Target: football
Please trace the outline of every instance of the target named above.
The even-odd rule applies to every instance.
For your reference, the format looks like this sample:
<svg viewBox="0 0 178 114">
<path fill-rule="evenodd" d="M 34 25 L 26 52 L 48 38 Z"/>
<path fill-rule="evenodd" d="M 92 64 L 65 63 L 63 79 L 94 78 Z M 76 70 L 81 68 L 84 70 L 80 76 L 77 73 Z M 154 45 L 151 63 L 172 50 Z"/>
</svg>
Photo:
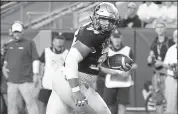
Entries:
<svg viewBox="0 0 178 114">
<path fill-rule="evenodd" d="M 121 54 L 115 54 L 115 55 L 108 57 L 107 62 L 109 68 L 117 70 L 125 71 L 129 71 L 131 69 L 133 62 L 133 60 L 129 57 L 125 55 Z"/>
</svg>

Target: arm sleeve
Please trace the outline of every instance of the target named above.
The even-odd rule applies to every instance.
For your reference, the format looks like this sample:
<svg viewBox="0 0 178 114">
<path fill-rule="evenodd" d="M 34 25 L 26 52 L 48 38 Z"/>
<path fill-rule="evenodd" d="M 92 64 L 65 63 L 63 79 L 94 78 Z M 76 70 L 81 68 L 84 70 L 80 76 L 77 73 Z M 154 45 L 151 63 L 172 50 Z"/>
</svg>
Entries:
<svg viewBox="0 0 178 114">
<path fill-rule="evenodd" d="M 137 17 L 135 27 L 142 27 L 142 23 L 140 19 L 138 18 L 140 17 Z"/>
<path fill-rule="evenodd" d="M 31 50 L 32 60 L 35 61 L 33 60 L 38 60 L 39 57 L 37 51 L 36 46 L 33 40 L 31 43 L 31 48 L 30 46 Z"/>
<path fill-rule="evenodd" d="M 8 56 L 9 50 L 8 43 L 6 47 L 5 47 L 4 60 L 5 61 L 7 62 L 8 60 Z"/>
<path fill-rule="evenodd" d="M 170 47 L 175 44 L 173 40 L 173 38 L 172 38 L 168 40 L 168 47 Z"/>
<path fill-rule="evenodd" d="M 154 42 L 153 42 L 150 47 L 150 50 L 155 50 L 153 49 L 154 47 Z"/>
<path fill-rule="evenodd" d="M 131 48 L 130 51 L 129 56 L 133 61 L 135 59 L 134 56 L 133 50 Z"/>
<path fill-rule="evenodd" d="M 69 52 L 66 58 L 65 63 L 65 74 L 68 80 L 69 79 L 78 78 L 78 64 L 83 58 L 79 51 L 75 48 L 72 47 Z"/>
<path fill-rule="evenodd" d="M 87 30 L 82 30 L 84 31 L 79 31 L 78 35 L 76 36 L 78 41 L 79 41 L 84 44 L 88 47 L 90 47 L 88 48 L 94 47 L 93 39 L 95 39 L 95 35 L 91 32 L 93 31 Z"/>
<path fill-rule="evenodd" d="M 164 64 L 168 64 L 170 59 L 169 56 L 170 50 L 169 48 L 165 56 L 164 63 Z M 170 55 L 171 55 L 171 54 L 170 53 Z"/>
<path fill-rule="evenodd" d="M 8 55 L 6 51 L 6 54 L 4 56 L 4 61 L 8 61 L 8 56 L 6 55 Z"/>
<path fill-rule="evenodd" d="M 45 63 L 45 50 L 44 50 L 38 60 L 42 63 Z"/>
</svg>

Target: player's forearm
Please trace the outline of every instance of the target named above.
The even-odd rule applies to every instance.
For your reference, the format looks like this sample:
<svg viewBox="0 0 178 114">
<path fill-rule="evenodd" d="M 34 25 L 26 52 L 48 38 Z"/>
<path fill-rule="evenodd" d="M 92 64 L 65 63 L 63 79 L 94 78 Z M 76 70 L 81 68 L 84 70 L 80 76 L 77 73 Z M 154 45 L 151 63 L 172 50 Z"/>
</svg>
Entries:
<svg viewBox="0 0 178 114">
<path fill-rule="evenodd" d="M 106 74 L 108 74 L 115 75 L 119 73 L 114 70 L 100 66 L 100 71 Z"/>
<path fill-rule="evenodd" d="M 79 86 L 78 73 L 78 64 L 83 58 L 79 51 L 75 48 L 71 48 L 71 49 L 66 58 L 65 65 L 65 74 L 71 88 L 75 88 L 75 87 Z"/>
</svg>

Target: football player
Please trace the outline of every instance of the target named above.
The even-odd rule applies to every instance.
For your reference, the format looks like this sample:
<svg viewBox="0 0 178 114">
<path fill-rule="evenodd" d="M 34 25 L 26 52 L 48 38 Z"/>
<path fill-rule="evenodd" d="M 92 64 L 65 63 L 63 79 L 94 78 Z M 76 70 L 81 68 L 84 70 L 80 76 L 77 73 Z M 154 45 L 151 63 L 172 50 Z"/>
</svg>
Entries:
<svg viewBox="0 0 178 114">
<path fill-rule="evenodd" d="M 119 114 L 125 114 L 126 112 L 126 105 L 130 104 L 129 103 L 129 90 L 133 83 L 131 76 L 131 70 L 136 69 L 137 67 L 136 63 L 130 64 L 132 66 L 130 70 L 127 71 L 127 67 L 126 70 L 123 66 L 121 61 L 121 69 L 116 70 L 114 69 L 108 68 L 107 62 L 103 62 L 103 63 L 100 67 L 101 72 L 103 72 L 106 74 L 105 85 L 103 98 L 109 107 L 112 113 L 113 114 L 118 114 L 118 103 L 119 105 Z M 123 36 L 118 28 L 114 30 L 110 37 L 110 42 L 108 48 L 105 49 L 104 54 L 108 55 L 107 56 L 107 57 L 111 57 L 117 54 L 120 54 L 125 56 L 133 60 L 134 58 L 132 50 L 129 46 L 125 46 L 122 42 Z M 125 60 L 124 64 L 126 62 Z M 115 62 L 114 64 L 116 64 Z M 123 67 L 124 69 L 122 69 Z"/>
<path fill-rule="evenodd" d="M 99 114 L 111 114 L 111 113 L 105 102 L 103 100 L 99 95 L 90 85 L 96 82 L 96 77 L 98 72 L 95 68 L 97 61 L 100 56 L 102 49 L 102 43 L 110 36 L 111 32 L 115 27 L 116 23 L 118 19 L 118 11 L 116 7 L 112 4 L 107 2 L 103 2 L 95 7 L 93 16 L 91 18 L 91 22 L 79 28 L 75 33 L 74 40 L 71 49 L 70 49 L 65 61 L 65 66 L 63 72 L 61 72 L 63 75 L 54 76 L 53 85 L 53 90 L 50 97 L 48 102 L 46 114 L 71 114 L 74 109 L 76 113 Z M 56 105 L 57 107 L 53 107 Z"/>
</svg>

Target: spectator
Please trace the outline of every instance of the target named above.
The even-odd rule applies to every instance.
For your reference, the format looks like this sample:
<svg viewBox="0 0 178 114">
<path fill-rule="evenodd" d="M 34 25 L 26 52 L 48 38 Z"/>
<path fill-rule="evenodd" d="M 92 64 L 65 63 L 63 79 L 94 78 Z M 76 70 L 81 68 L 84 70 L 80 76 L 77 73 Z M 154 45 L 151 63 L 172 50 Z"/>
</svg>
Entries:
<svg viewBox="0 0 178 114">
<path fill-rule="evenodd" d="M 6 78 L 7 78 L 7 82 L 8 90 L 7 88 L 8 102 L 8 114 L 18 114 L 19 112 L 18 108 L 16 107 L 22 106 L 19 101 L 22 101 L 19 96 L 22 96 L 25 102 L 28 112 L 28 114 L 38 114 L 38 108 L 36 102 L 37 88 L 36 88 L 38 84 L 38 71 L 36 68 L 36 61 L 38 58 L 38 56 L 36 48 L 35 43 L 24 38 L 23 33 L 23 25 L 21 22 L 17 21 L 12 25 L 11 29 L 12 28 L 13 41 L 10 42 L 7 46 L 7 50 L 3 67 L 3 73 Z M 22 107 L 19 108 L 22 109 Z"/>
<path fill-rule="evenodd" d="M 169 48 L 166 54 L 164 62 L 164 65 L 167 69 L 168 67 L 167 72 L 167 76 L 165 80 L 165 95 L 167 102 L 167 107 L 166 111 L 167 113 L 165 114 L 177 114 L 177 76 L 178 78 L 177 73 L 177 30 L 175 30 L 173 34 L 173 36 L 175 44 Z M 169 76 L 170 75 L 172 76 Z"/>
<path fill-rule="evenodd" d="M 154 69 L 154 75 L 152 79 L 153 80 L 152 85 L 153 83 L 153 100 L 156 104 L 156 110 L 157 114 L 163 114 L 165 101 L 164 92 L 164 84 L 165 74 L 162 74 L 161 71 L 164 70 L 163 63 L 166 53 L 168 49 L 171 45 L 169 45 L 169 41 L 168 37 L 167 37 L 165 32 L 166 28 L 166 25 L 162 22 L 158 22 L 155 27 L 155 31 L 157 34 L 157 36 L 153 42 L 151 46 L 151 48 L 150 53 L 148 57 L 148 61 L 149 65 L 153 67 Z"/>
<path fill-rule="evenodd" d="M 141 4 L 138 9 L 137 14 L 141 20 L 142 21 L 143 21 L 145 27 L 147 24 L 151 24 L 155 21 L 154 20 L 158 18 L 158 15 L 159 9 L 158 5 L 153 2 L 146 2 L 142 4 Z"/>
<path fill-rule="evenodd" d="M 59 73 L 56 71 L 60 71 L 62 67 L 64 64 L 65 57 L 67 56 L 68 50 L 64 48 L 64 46 L 65 38 L 62 36 L 61 35 L 57 36 L 55 35 L 52 39 L 52 46 L 45 49 L 39 59 L 40 63 L 44 63 L 45 65 L 44 74 L 42 80 L 42 89 L 40 91 L 38 98 L 41 102 L 42 101 L 43 106 L 42 107 L 44 112 L 41 114 L 44 114 L 46 112 L 46 108 L 48 101 L 49 98 L 52 91 L 52 78 L 54 73 Z"/>
<path fill-rule="evenodd" d="M 0 80 L 1 78 L 0 83 L 1 81 L 1 85 L 0 88 L 1 86 L 0 100 L 1 101 L 0 104 L 1 102 L 0 107 L 1 105 L 0 109 L 2 114 L 7 114 L 7 86 L 5 77 L 3 76 L 2 69 L 3 64 L 4 60 L 5 50 L 5 46 L 2 46 L 1 49 L 1 75 Z"/>
<path fill-rule="evenodd" d="M 2 45 L 1 50 L 1 79 L 0 77 L 1 81 L 0 79 L 1 84 L 0 88 L 1 86 L 1 94 L 0 92 L 1 96 L 1 106 L 0 104 L 1 108 L 1 113 L 3 114 L 7 114 L 7 81 L 4 75 L 3 74 L 2 69 L 4 61 L 5 56 L 7 49 L 8 42 L 9 44 L 13 39 L 12 40 L 10 29 L 9 32 L 10 39 L 7 43 L 4 41 L 0 41 L 2 42 L 1 47 Z"/>
<path fill-rule="evenodd" d="M 163 2 L 161 7 L 160 7 L 159 11 L 160 15 L 159 13 L 160 16 L 159 19 L 165 22 L 168 28 L 176 28 L 177 26 L 177 7 L 175 5 L 174 6 L 172 2 Z"/>
<path fill-rule="evenodd" d="M 129 27 L 130 28 L 139 27 L 143 26 L 141 24 L 141 20 L 139 18 L 137 14 L 137 4 L 133 2 L 129 2 L 127 6 L 128 9 L 126 14 L 124 18 L 124 19 L 121 20 L 119 27 Z"/>
<path fill-rule="evenodd" d="M 103 64 L 100 68 L 101 72 L 102 72 L 108 75 L 106 75 L 105 83 L 106 87 L 104 87 L 104 93 L 103 98 L 110 109 L 112 114 L 118 114 L 118 104 L 119 106 L 119 114 L 125 114 L 126 112 L 126 107 L 129 103 L 129 94 L 130 86 L 134 85 L 133 84 L 132 77 L 131 79 L 130 71 L 127 72 L 121 71 L 120 75 L 116 70 L 111 70 L 104 66 L 108 66 L 104 64 Z M 118 29 L 116 29 L 112 34 L 110 38 L 111 41 L 110 46 L 108 49 L 107 54 L 108 56 L 112 56 L 115 54 L 123 54 L 133 59 L 133 53 L 131 48 L 127 46 L 123 45 L 122 40 L 123 36 L 122 35 Z M 138 66 L 135 64 L 133 64 L 131 70 L 135 69 Z"/>
</svg>

